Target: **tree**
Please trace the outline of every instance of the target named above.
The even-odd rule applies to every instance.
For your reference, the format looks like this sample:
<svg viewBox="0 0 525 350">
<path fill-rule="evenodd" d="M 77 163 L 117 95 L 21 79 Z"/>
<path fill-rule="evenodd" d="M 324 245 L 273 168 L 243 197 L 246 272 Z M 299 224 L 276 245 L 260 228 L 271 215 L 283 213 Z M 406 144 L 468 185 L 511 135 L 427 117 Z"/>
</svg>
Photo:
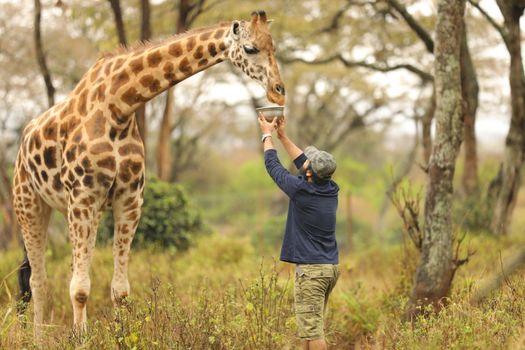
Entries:
<svg viewBox="0 0 525 350">
<path fill-rule="evenodd" d="M 151 33 L 150 14 L 150 5 L 149 0 L 140 0 L 141 8 L 141 22 L 140 41 L 144 42 L 150 39 L 152 35 Z M 146 105 L 142 105 L 135 113 L 135 116 L 139 133 L 143 142 L 146 154 L 147 148 L 147 134 L 146 111 Z"/>
<path fill-rule="evenodd" d="M 448 295 L 454 274 L 459 265 L 452 259 L 452 233 L 451 210 L 455 162 L 461 145 L 463 134 L 461 76 L 461 60 L 460 55 L 462 22 L 466 1 L 442 0 L 438 3 L 438 14 L 436 26 L 436 41 L 434 51 L 435 84 L 436 94 L 436 135 L 428 169 L 429 179 L 425 204 L 425 223 L 420 262 L 417 268 L 413 290 L 407 309 L 407 317 L 411 318 L 422 311 L 420 307 L 428 305 L 438 308 Z"/>
<path fill-rule="evenodd" d="M 525 80 L 522 60 L 520 20 L 525 8 L 525 0 L 496 0 L 504 19 L 504 26 L 499 25 L 476 1 L 470 1 L 487 19 L 500 34 L 506 46 L 510 56 L 510 62 L 509 79 L 511 95 L 511 121 L 505 144 L 504 158 L 500 166 L 498 173 L 491 182 L 487 199 L 490 204 L 494 203 L 491 224 L 491 231 L 495 234 L 506 234 L 510 232 L 512 215 L 521 183 L 522 168 L 525 156 Z"/>
<path fill-rule="evenodd" d="M 35 49 L 37 60 L 46 88 L 48 102 L 48 106 L 51 107 L 54 105 L 54 101 L 55 89 L 53 85 L 52 79 L 47 64 L 45 54 L 43 47 L 41 31 L 41 12 L 42 12 L 40 0 L 34 0 L 34 37 Z"/>
<path fill-rule="evenodd" d="M 159 133 L 159 140 L 157 144 L 157 175 L 161 180 L 168 181 L 172 180 L 173 162 L 171 154 L 171 137 L 176 125 L 173 120 L 174 100 L 174 94 L 175 88 L 173 87 L 166 90 L 166 102 L 162 117 Z M 179 2 L 175 33 L 179 34 L 187 31 L 198 17 L 213 6 L 217 4 L 217 2 L 205 8 L 206 0 L 180 0 Z"/>
</svg>

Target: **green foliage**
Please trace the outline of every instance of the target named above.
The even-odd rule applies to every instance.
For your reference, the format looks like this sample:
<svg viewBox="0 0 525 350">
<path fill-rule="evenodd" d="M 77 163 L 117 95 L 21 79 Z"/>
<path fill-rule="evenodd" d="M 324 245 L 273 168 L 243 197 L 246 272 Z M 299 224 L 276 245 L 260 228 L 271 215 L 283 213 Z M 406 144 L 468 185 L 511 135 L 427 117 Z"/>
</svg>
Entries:
<svg viewBox="0 0 525 350">
<path fill-rule="evenodd" d="M 141 246 L 145 243 L 153 243 L 164 247 L 173 246 L 180 250 L 184 250 L 188 249 L 192 242 L 194 236 L 202 232 L 204 228 L 200 212 L 191 202 L 182 186 L 162 181 L 154 177 L 146 181 L 144 192 L 144 201 L 141 218 L 136 233 L 134 240 L 134 245 Z M 113 236 L 114 224 L 112 215 L 106 213 L 100 224 L 98 238 L 100 242 L 106 242 Z"/>
<path fill-rule="evenodd" d="M 49 305 L 46 318 L 46 336 L 39 348 L 62 349 L 89 348 L 106 349 L 297 349 L 300 345 L 295 336 L 295 320 L 293 314 L 292 266 L 280 263 L 276 265 L 269 258 L 262 261 L 246 239 L 235 239 L 221 235 L 199 236 L 194 247 L 185 253 L 146 249 L 134 251 L 129 272 L 132 294 L 122 306 L 113 309 L 108 292 L 113 268 L 111 246 L 98 248 L 94 257 L 91 276 L 92 288 L 88 304 L 89 312 L 88 335 L 80 337 L 72 331 L 72 313 L 69 296 L 70 258 L 68 248 L 56 253 L 46 252 L 49 283 Z M 414 324 L 401 322 L 401 318 L 409 291 L 404 286 L 414 271 L 403 260 L 403 247 L 361 249 L 341 258 L 341 276 L 329 302 L 325 332 L 330 348 L 339 349 L 482 349 L 507 349 L 522 341 L 525 313 L 525 283 L 521 276 L 509 276 L 503 287 L 478 306 L 470 306 L 469 297 L 479 278 L 498 270 L 499 252 L 523 243 L 524 238 L 500 240 L 478 235 L 473 237 L 471 244 L 478 252 L 468 264 L 458 271 L 448 305 L 439 313 L 418 319 Z M 33 342 L 30 307 L 25 318 L 18 319 L 15 313 L 16 274 L 12 274 L 21 259 L 20 251 L 0 252 L 0 276 L 5 282 L 0 289 L 0 349 L 37 348 Z M 411 264 L 414 257 L 408 256 Z"/>
</svg>

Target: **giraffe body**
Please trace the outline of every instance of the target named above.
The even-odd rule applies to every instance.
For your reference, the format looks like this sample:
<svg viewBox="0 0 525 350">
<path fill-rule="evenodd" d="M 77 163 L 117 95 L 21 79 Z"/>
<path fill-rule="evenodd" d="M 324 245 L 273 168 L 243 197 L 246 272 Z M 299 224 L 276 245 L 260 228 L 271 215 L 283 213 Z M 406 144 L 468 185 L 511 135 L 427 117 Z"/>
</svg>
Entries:
<svg viewBox="0 0 525 350">
<path fill-rule="evenodd" d="M 132 240 L 140 218 L 145 177 L 144 150 L 133 112 L 146 102 L 168 88 L 196 73 L 225 60 L 229 60 L 249 76 L 258 81 L 266 88 L 268 100 L 284 105 L 284 88 L 274 56 L 273 42 L 269 33 L 265 12 L 253 13 L 250 22 L 234 21 L 192 31 L 157 44 L 152 44 L 100 58 L 83 77 L 67 99 L 57 104 L 28 124 L 24 131 L 15 167 L 13 192 L 15 212 L 19 222 L 32 271 L 29 283 L 34 301 L 35 334 L 40 337 L 44 318 L 43 311 L 46 289 L 46 276 L 44 256 L 49 218 L 53 208 L 66 216 L 73 251 L 72 278 L 70 284 L 70 296 L 73 307 L 75 325 L 84 330 L 86 321 L 86 306 L 91 287 L 89 273 L 99 220 L 105 209 L 112 208 L 115 225 L 113 248 L 114 262 L 114 273 L 111 285 L 111 297 L 114 303 L 129 295 L 130 288 L 127 275 L 128 256 Z"/>
</svg>

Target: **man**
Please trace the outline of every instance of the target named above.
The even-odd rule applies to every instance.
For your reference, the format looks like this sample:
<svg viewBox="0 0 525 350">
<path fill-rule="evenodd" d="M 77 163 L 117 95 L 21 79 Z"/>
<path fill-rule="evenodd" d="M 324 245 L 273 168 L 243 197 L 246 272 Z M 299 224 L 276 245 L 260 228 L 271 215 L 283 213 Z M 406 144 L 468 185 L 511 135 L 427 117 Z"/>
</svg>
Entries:
<svg viewBox="0 0 525 350">
<path fill-rule="evenodd" d="M 264 149 L 265 166 L 269 174 L 278 186 L 290 198 L 286 228 L 279 260 L 296 264 L 294 303 L 299 337 L 302 339 L 303 349 L 309 350 L 328 349 L 324 337 L 324 316 L 328 298 L 339 277 L 338 262 L 338 251 L 335 234 L 336 222 L 336 212 L 338 204 L 338 186 L 331 178 L 336 168 L 336 163 L 333 156 L 312 146 L 307 147 L 304 152 L 289 139 L 285 131 L 285 120 L 277 122 L 276 118 L 270 123 L 260 115 L 259 121 Z M 276 129 L 280 141 L 300 172 L 299 176 L 291 175 L 280 163 L 273 143 L 272 132 Z"/>
</svg>

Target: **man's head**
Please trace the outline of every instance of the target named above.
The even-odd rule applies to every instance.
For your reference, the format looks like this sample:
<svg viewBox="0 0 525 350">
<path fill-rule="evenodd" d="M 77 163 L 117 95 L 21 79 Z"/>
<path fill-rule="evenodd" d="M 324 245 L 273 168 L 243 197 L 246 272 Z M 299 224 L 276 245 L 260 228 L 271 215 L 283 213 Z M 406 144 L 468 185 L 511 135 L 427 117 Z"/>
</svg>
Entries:
<svg viewBox="0 0 525 350">
<path fill-rule="evenodd" d="M 306 166 L 312 170 L 314 179 L 316 178 L 322 181 L 330 180 L 332 176 L 336 169 L 336 162 L 334 157 L 330 153 L 323 151 L 319 150 L 313 146 L 309 146 L 305 148 L 304 153 L 307 157 L 309 161 L 307 162 Z"/>
</svg>

